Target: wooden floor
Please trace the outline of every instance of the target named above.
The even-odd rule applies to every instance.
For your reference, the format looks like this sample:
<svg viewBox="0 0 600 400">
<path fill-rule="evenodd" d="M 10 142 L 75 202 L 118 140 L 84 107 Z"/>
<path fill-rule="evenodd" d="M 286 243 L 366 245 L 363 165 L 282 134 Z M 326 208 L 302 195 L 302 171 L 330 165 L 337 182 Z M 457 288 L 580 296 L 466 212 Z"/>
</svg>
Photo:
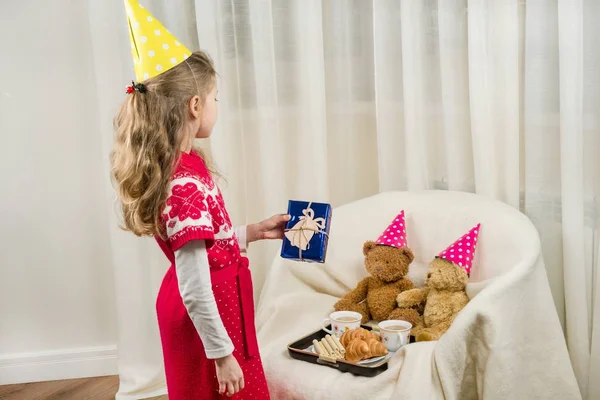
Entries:
<svg viewBox="0 0 600 400">
<path fill-rule="evenodd" d="M 71 399 L 78 400 L 113 400 L 118 390 L 119 381 L 117 376 L 111 376 L 109 377 L 91 378 L 49 382 L 20 384 L 14 385 L 0 386 L 0 400 L 67 400 Z M 168 400 L 167 396 L 159 396 L 151 399 L 154 400 Z"/>
</svg>

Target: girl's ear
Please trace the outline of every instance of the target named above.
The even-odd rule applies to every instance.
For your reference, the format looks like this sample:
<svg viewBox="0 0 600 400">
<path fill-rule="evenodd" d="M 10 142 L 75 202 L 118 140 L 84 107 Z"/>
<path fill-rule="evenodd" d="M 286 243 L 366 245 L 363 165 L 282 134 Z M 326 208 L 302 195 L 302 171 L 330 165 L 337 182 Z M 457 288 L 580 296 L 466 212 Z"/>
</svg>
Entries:
<svg viewBox="0 0 600 400">
<path fill-rule="evenodd" d="M 189 100 L 188 107 L 190 115 L 193 119 L 199 119 L 201 116 L 201 107 L 200 98 L 197 94 Z"/>
</svg>

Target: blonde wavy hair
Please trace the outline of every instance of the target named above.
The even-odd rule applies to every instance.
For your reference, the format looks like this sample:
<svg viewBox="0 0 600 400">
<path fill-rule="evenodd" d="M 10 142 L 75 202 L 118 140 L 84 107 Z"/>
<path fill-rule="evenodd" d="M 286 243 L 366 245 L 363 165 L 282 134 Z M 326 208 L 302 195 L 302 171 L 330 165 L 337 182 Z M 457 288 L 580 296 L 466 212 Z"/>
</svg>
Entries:
<svg viewBox="0 0 600 400">
<path fill-rule="evenodd" d="M 110 158 L 111 164 L 111 177 L 116 187 L 122 212 L 123 222 L 122 228 L 139 236 L 163 236 L 164 230 L 161 215 L 168 196 L 168 187 L 180 155 L 180 148 L 185 135 L 183 128 L 189 116 L 188 104 L 193 96 L 198 95 L 202 100 L 202 105 L 216 83 L 216 72 L 212 61 L 208 55 L 203 52 L 194 52 L 186 61 L 159 75 L 144 81 L 145 92 L 133 91 L 121 106 L 114 121 L 116 136 Z M 204 154 L 199 154 L 205 159 Z"/>
</svg>

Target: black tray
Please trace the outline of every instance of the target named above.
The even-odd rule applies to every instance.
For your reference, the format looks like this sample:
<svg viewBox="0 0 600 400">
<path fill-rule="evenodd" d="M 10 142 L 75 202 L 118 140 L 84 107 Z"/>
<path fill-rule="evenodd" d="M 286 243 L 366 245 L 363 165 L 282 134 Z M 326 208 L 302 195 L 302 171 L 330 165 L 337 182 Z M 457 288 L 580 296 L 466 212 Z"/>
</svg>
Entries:
<svg viewBox="0 0 600 400">
<path fill-rule="evenodd" d="M 334 363 L 319 359 L 318 355 L 314 353 L 304 350 L 311 346 L 314 339 L 320 342 L 328 333 L 321 329 L 288 345 L 288 352 L 292 358 L 337 369 L 342 372 L 348 372 L 355 375 L 370 377 L 376 376 L 388 369 L 388 365 L 389 357 L 375 363 L 362 365 L 348 362 L 344 360 L 338 360 Z M 362 325 L 363 329 L 372 330 L 371 327 Z M 328 326 L 329 330 L 332 327 Z"/>
</svg>

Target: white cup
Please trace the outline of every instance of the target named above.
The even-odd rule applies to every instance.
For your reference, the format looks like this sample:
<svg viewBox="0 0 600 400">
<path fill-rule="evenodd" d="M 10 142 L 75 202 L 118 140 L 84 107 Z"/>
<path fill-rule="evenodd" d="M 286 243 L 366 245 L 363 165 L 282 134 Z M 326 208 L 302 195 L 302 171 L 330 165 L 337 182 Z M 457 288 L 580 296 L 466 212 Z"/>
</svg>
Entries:
<svg viewBox="0 0 600 400">
<path fill-rule="evenodd" d="M 378 326 L 380 331 L 380 335 L 389 352 L 394 352 L 410 342 L 410 333 L 412 326 L 412 324 L 406 321 L 400 320 L 387 320 L 379 323 Z"/>
<path fill-rule="evenodd" d="M 323 330 L 332 335 L 340 337 L 345 331 L 354 329 L 359 328 L 361 324 L 362 316 L 360 313 L 348 311 L 340 311 L 331 313 L 329 317 L 324 320 L 323 326 Z M 327 329 L 326 326 L 331 324 L 332 329 Z"/>
</svg>

